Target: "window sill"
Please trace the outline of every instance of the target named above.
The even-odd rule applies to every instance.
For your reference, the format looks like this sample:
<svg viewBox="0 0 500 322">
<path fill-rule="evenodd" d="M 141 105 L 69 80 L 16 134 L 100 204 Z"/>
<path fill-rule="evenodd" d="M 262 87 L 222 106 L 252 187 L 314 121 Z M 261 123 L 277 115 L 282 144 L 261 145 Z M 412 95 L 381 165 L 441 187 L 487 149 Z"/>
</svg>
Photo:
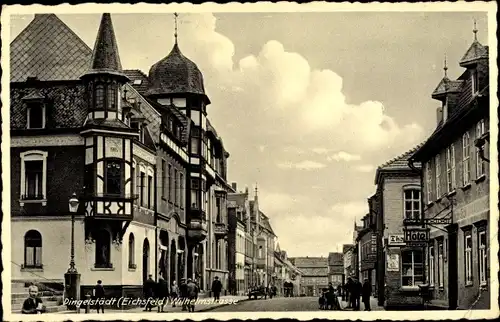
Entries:
<svg viewBox="0 0 500 322">
<path fill-rule="evenodd" d="M 435 202 L 436 204 L 441 203 L 443 196 L 440 197 L 435 200 Z"/>
<path fill-rule="evenodd" d="M 486 177 L 486 175 L 484 174 L 475 179 L 475 183 L 477 184 L 483 181 L 485 181 Z"/>
<path fill-rule="evenodd" d="M 136 268 L 129 267 L 128 270 L 130 272 L 135 272 L 136 270 Z"/>
<path fill-rule="evenodd" d="M 439 286 L 439 288 L 438 288 L 440 292 L 444 292 L 444 286 Z"/>
<path fill-rule="evenodd" d="M 47 199 L 20 199 L 19 202 L 20 202 L 20 206 L 23 207 L 25 203 L 26 204 L 33 204 L 40 203 L 43 205 L 41 206 L 46 206 L 47 202 Z"/>
<path fill-rule="evenodd" d="M 434 201 L 431 201 L 427 203 L 427 208 L 431 208 L 434 204 Z"/>
<path fill-rule="evenodd" d="M 26 267 L 22 266 L 20 270 L 22 271 L 20 272 L 43 272 L 43 266 L 39 267 Z"/>
<path fill-rule="evenodd" d="M 456 195 L 456 189 L 455 189 L 451 191 L 445 196 L 447 197 L 451 197 L 455 195 Z"/>
<path fill-rule="evenodd" d="M 475 285 L 472 283 L 466 283 L 465 286 L 467 288 L 472 287 Z"/>
<path fill-rule="evenodd" d="M 99 267 L 93 267 L 92 266 L 91 271 L 115 271 L 115 268 L 113 267 L 107 267 L 105 268 L 106 267 L 99 268 L 101 267 L 97 268 Z"/>
<path fill-rule="evenodd" d="M 466 185 L 461 188 L 463 192 L 464 191 L 465 191 L 471 188 L 471 183 L 467 183 Z"/>
</svg>

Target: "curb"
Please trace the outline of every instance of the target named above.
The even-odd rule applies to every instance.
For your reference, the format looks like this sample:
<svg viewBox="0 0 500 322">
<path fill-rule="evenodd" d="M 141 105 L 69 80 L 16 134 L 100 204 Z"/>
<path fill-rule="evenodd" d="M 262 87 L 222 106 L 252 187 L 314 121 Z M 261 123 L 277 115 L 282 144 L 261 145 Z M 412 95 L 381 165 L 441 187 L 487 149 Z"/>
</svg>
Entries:
<svg viewBox="0 0 500 322">
<path fill-rule="evenodd" d="M 234 304 L 227 303 L 223 304 L 216 306 L 203 309 L 194 312 L 192 313 L 201 312 L 207 312 L 220 308 L 231 305 L 236 305 Z M 247 301 L 251 300 L 247 298 L 244 299 L 240 300 L 236 303 L 236 304 Z"/>
</svg>

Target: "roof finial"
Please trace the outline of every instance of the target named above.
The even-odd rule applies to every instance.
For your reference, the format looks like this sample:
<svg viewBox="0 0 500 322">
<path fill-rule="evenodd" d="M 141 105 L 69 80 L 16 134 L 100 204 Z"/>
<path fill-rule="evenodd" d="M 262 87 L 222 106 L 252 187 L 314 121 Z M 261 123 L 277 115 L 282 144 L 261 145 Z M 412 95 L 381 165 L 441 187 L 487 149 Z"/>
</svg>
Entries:
<svg viewBox="0 0 500 322">
<path fill-rule="evenodd" d="M 255 196 L 259 195 L 258 194 L 258 185 L 256 181 L 255 188 Z"/>
<path fill-rule="evenodd" d="M 447 77 L 447 69 L 448 71 L 447 62 L 447 57 L 445 52 L 444 59 L 444 68 L 443 66 L 444 72 L 444 76 Z"/>
<path fill-rule="evenodd" d="M 177 20 L 178 14 L 176 13 L 174 13 L 174 18 L 175 32 L 174 31 L 175 42 L 176 46 L 178 42 L 177 43 L 177 38 L 178 34 L 177 31 Z"/>
<path fill-rule="evenodd" d="M 477 22 L 475 18 L 474 21 L 474 27 L 473 31 L 474 35 L 474 40 L 477 41 L 477 31 L 478 33 L 477 26 Z"/>
</svg>

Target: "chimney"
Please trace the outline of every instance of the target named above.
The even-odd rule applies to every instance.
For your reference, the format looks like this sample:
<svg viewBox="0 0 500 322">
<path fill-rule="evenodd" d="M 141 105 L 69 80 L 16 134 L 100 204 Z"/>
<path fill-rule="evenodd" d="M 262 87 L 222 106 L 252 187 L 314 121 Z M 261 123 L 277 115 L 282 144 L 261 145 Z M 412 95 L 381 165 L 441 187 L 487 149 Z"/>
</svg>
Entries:
<svg viewBox="0 0 500 322">
<path fill-rule="evenodd" d="M 443 107 L 438 107 L 436 110 L 436 114 L 437 120 L 436 118 L 437 124 L 438 124 L 443 121 Z"/>
<path fill-rule="evenodd" d="M 232 188 L 236 193 L 237 191 L 237 183 L 236 182 L 232 182 L 231 184 Z"/>
</svg>

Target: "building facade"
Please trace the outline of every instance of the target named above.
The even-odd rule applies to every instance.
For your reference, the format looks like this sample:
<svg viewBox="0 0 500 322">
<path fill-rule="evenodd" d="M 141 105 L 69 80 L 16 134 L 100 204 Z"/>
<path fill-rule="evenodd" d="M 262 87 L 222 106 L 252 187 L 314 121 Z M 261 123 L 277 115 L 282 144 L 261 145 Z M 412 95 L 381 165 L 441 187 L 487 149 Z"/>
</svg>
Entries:
<svg viewBox="0 0 500 322">
<path fill-rule="evenodd" d="M 444 77 L 432 94 L 432 98 L 442 103 L 437 110 L 437 124 L 436 129 L 426 142 L 413 156 L 411 162 L 423 162 L 423 192 L 422 201 L 425 211 L 420 221 L 408 222 L 408 226 L 422 225 L 429 230 L 426 260 L 426 280 L 432 294 L 432 305 L 439 307 L 453 309 L 488 309 L 490 300 L 489 289 L 490 278 L 488 257 L 490 235 L 489 230 L 489 130 L 489 78 L 488 47 L 480 44 L 474 35 L 474 40 L 459 63 L 465 70 L 457 80 L 448 79 L 446 64 Z"/>
<path fill-rule="evenodd" d="M 347 283 L 347 279 L 352 276 L 355 276 L 356 272 L 354 255 L 354 251 L 355 245 L 353 244 L 344 244 L 342 248 L 343 248 L 343 280 L 342 285 L 345 285 Z"/>
<path fill-rule="evenodd" d="M 362 217 L 362 228 L 358 233 L 356 241 L 359 257 L 359 279 L 362 283 L 367 279 L 372 286 L 372 291 L 376 293 L 376 272 L 377 250 L 377 236 L 375 230 L 375 217 L 370 213 Z"/>
<path fill-rule="evenodd" d="M 290 259 L 291 263 L 299 270 L 302 272 L 300 282 L 300 289 L 299 296 L 318 296 L 321 294 L 321 290 L 328 287 L 329 275 L 328 258 L 324 257 L 295 257 Z"/>
<path fill-rule="evenodd" d="M 54 14 L 39 14 L 11 44 L 11 107 L 12 221 L 12 281 L 49 281 L 61 285 L 70 260 L 71 216 L 68 211 L 68 201 L 74 191 L 80 201 L 74 223 L 75 267 L 81 275 L 80 293 L 85 294 L 101 278 L 112 296 L 137 296 L 141 294 L 143 281 L 150 274 L 156 277 L 161 273 L 169 282 L 178 281 L 183 277 L 194 277 L 205 291 L 212 275 L 216 274 L 227 281 L 227 228 L 226 194 L 230 188 L 226 182 L 226 160 L 229 156 L 215 130 L 208 120 L 206 107 L 210 102 L 204 91 L 203 77 L 197 66 L 182 54 L 176 41 L 170 54 L 151 67 L 148 76 L 137 70 L 122 70 L 110 14 L 103 14 L 93 51 Z"/>
<path fill-rule="evenodd" d="M 342 285 L 344 277 L 344 270 L 343 253 L 330 252 L 328 256 L 328 266 L 329 270 L 328 277 L 329 275 L 329 280 L 333 285 L 335 287 L 338 285 Z"/>
<path fill-rule="evenodd" d="M 415 148 L 398 157 L 393 159 L 378 167 L 376 171 L 375 182 L 377 186 L 376 194 L 370 198 L 370 212 L 373 218 L 366 223 L 375 221 L 375 238 L 377 246 L 376 251 L 377 265 L 376 272 L 378 299 L 379 304 L 387 308 L 396 308 L 411 307 L 420 304 L 422 300 L 419 293 L 419 285 L 424 283 L 423 248 L 421 244 L 404 243 L 405 228 L 404 223 L 405 218 L 419 218 L 421 213 L 420 203 L 421 179 L 418 172 L 408 166 L 408 159 L 415 150 Z M 373 257 L 373 249 L 369 249 L 369 254 Z M 419 167 L 418 163 L 413 167 Z"/>
</svg>

